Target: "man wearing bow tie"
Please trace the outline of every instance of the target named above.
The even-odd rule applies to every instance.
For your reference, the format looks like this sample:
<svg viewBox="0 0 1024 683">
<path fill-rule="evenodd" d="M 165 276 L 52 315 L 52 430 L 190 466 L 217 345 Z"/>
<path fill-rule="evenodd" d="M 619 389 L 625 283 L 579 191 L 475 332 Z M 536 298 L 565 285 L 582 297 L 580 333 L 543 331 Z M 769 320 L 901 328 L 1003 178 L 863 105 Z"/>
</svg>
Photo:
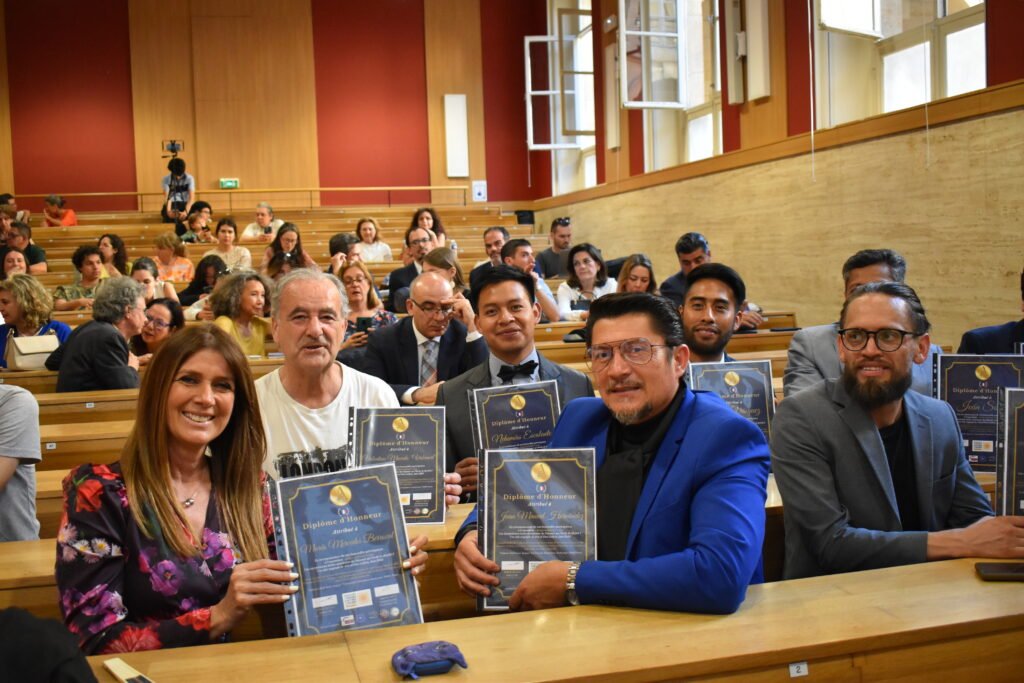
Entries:
<svg viewBox="0 0 1024 683">
<path fill-rule="evenodd" d="M 581 396 L 593 396 L 593 387 L 587 376 L 575 370 L 550 362 L 536 351 L 533 332 L 540 317 L 540 308 L 534 301 L 534 278 L 516 268 L 503 265 L 492 269 L 480 277 L 471 294 L 477 329 L 482 335 L 491 353 L 486 361 L 462 374 L 445 382 L 438 390 L 436 404 L 446 406 L 447 472 L 459 472 L 462 477 L 462 485 L 470 500 L 475 500 L 478 461 L 474 447 L 470 424 L 469 390 L 486 387 L 551 380 L 557 381 L 561 405 Z"/>
</svg>

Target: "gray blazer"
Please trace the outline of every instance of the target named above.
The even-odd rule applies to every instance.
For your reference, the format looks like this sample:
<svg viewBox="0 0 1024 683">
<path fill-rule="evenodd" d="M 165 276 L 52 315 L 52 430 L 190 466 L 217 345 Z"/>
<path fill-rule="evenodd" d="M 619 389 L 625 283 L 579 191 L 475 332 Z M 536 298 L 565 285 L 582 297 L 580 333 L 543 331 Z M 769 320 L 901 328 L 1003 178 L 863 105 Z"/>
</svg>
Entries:
<svg viewBox="0 0 1024 683">
<path fill-rule="evenodd" d="M 842 368 L 837 349 L 838 323 L 803 328 L 794 334 L 788 352 L 788 360 L 784 375 L 784 398 L 824 380 L 836 380 L 841 376 Z M 932 396 L 932 371 L 934 355 L 941 354 L 940 346 L 932 344 L 929 355 L 922 364 L 912 366 L 912 389 L 927 396 Z"/>
<path fill-rule="evenodd" d="M 915 563 L 926 561 L 927 532 L 963 527 L 993 513 L 988 498 L 974 478 L 964 452 L 962 436 L 950 405 L 908 390 L 903 399 L 911 435 L 920 518 L 927 531 L 903 531 L 889 467 L 881 436 L 869 414 L 848 395 L 840 382 L 824 381 L 779 403 L 771 443 L 773 472 L 783 501 L 786 551 L 784 575 L 787 579 Z"/>
<path fill-rule="evenodd" d="M 436 405 L 444 405 L 446 409 L 446 442 L 447 454 L 446 471 L 453 472 L 458 461 L 467 457 L 476 457 L 471 427 L 468 390 L 492 386 L 488 362 L 484 362 L 442 384 L 438 391 Z M 558 382 L 559 397 L 563 410 L 567 402 L 583 396 L 592 397 L 594 392 L 590 379 L 582 373 L 547 360 L 543 355 L 539 355 L 540 361 L 539 375 L 541 380 L 554 380 Z"/>
</svg>

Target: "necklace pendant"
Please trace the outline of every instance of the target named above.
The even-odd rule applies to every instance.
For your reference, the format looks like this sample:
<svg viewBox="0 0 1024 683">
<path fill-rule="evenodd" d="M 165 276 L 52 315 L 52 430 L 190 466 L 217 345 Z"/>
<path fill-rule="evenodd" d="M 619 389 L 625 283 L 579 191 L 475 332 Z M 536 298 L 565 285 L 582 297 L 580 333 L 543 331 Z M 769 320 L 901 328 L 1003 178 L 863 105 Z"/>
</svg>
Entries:
<svg viewBox="0 0 1024 683">
<path fill-rule="evenodd" d="M 186 509 L 192 507 L 195 503 L 195 499 L 194 497 L 190 497 L 181 502 L 183 503 L 182 504 Z"/>
</svg>

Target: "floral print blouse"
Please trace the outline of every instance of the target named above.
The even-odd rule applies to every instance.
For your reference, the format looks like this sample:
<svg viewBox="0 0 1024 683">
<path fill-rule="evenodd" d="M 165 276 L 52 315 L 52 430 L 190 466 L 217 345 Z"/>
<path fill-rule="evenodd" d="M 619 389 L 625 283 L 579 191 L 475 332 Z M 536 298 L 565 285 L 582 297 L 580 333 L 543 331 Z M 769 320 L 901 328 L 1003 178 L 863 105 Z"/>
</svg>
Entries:
<svg viewBox="0 0 1024 683">
<path fill-rule="evenodd" d="M 56 579 L 64 622 L 87 654 L 115 653 L 210 643 L 211 608 L 225 596 L 234 565 L 244 561 L 223 528 L 216 504 L 216 496 L 211 496 L 202 533 L 201 557 L 181 557 L 169 549 L 158 530 L 152 540 L 146 537 L 133 519 L 119 462 L 111 465 L 83 465 L 69 474 L 63 481 L 64 509 L 57 541 Z M 269 547 L 273 549 L 273 531 L 268 497 L 264 496 L 263 516 Z"/>
<path fill-rule="evenodd" d="M 398 319 L 394 313 L 381 308 L 376 310 L 371 317 L 370 329 L 376 329 L 396 323 Z M 346 325 L 344 339 L 347 340 L 350 336 L 356 332 L 357 325 L 355 321 L 346 319 Z"/>
</svg>

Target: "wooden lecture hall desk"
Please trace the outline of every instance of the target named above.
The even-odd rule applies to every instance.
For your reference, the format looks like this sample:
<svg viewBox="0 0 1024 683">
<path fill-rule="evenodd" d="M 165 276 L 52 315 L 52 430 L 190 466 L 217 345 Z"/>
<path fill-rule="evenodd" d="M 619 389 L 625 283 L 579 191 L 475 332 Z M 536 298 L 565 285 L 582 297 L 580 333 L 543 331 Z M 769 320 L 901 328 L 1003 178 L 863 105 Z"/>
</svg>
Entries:
<svg viewBox="0 0 1024 683">
<path fill-rule="evenodd" d="M 1018 584 L 979 581 L 971 559 L 928 563 L 751 586 L 741 608 L 733 615 L 702 615 L 592 606 L 495 615 L 403 627 L 117 655 L 156 683 L 211 681 L 240 676 L 247 682 L 316 681 L 398 681 L 389 664 L 392 654 L 408 644 L 446 639 L 460 646 L 470 668 L 457 669 L 436 681 L 648 681 L 689 679 L 723 681 L 790 681 L 799 665 L 806 681 L 1018 681 L 1024 668 L 1024 592 Z M 99 681 L 115 680 L 102 668 L 103 655 L 88 658 Z"/>
</svg>

